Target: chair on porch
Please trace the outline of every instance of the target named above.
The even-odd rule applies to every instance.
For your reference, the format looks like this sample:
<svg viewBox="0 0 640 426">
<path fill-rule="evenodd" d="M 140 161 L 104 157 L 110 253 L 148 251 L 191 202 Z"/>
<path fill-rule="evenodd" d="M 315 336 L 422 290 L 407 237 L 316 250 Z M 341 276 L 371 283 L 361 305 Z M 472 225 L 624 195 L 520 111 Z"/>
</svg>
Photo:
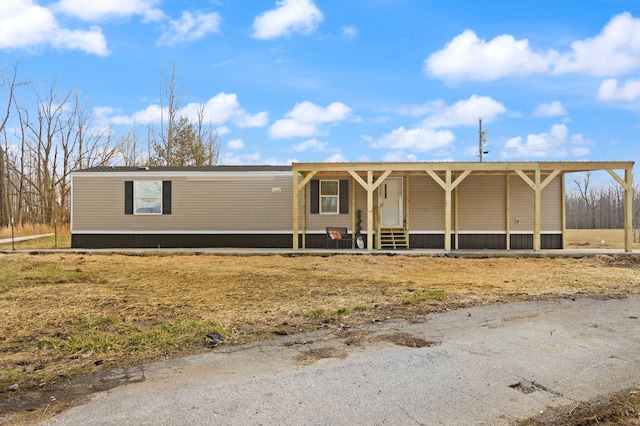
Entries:
<svg viewBox="0 0 640 426">
<path fill-rule="evenodd" d="M 351 242 L 353 238 L 348 232 L 346 227 L 326 227 L 326 238 L 327 236 L 326 244 L 326 248 L 330 248 L 329 247 L 330 242 L 335 242 L 335 249 L 339 248 L 340 241 L 345 241 L 349 242 L 349 246 L 345 248 L 351 248 Z"/>
</svg>

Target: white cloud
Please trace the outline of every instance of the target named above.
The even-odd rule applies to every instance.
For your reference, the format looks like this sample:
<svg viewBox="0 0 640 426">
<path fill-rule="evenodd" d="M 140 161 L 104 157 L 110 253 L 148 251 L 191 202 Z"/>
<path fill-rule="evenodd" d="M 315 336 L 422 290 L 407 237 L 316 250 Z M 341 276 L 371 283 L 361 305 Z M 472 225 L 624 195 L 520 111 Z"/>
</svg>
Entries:
<svg viewBox="0 0 640 426">
<path fill-rule="evenodd" d="M 332 155 L 324 160 L 324 162 L 347 162 L 348 160 L 340 153 L 336 153 Z"/>
<path fill-rule="evenodd" d="M 357 38 L 358 36 L 358 31 L 355 27 L 351 26 L 343 26 L 342 31 L 342 38 L 346 40 L 353 40 Z"/>
<path fill-rule="evenodd" d="M 294 105 L 294 109 L 287 113 L 287 116 L 299 122 L 316 123 L 325 123 L 345 120 L 351 113 L 351 109 L 342 103 L 340 102 L 334 102 L 330 104 L 325 108 L 316 105 L 308 101 L 307 101 Z"/>
<path fill-rule="evenodd" d="M 506 77 L 548 73 L 557 74 L 578 73 L 595 76 L 613 76 L 635 71 L 640 69 L 640 20 L 626 12 L 613 17 L 596 37 L 573 41 L 570 50 L 563 52 L 552 50 L 537 50 L 531 47 L 527 39 L 516 40 L 514 36 L 507 34 L 498 36 L 489 41 L 480 38 L 470 29 L 455 37 L 440 50 L 433 53 L 425 60 L 423 70 L 426 75 L 450 81 L 475 80 L 482 81 L 491 81 Z"/>
<path fill-rule="evenodd" d="M 382 156 L 382 161 L 389 162 L 413 162 L 417 161 L 417 156 L 413 154 L 407 154 L 403 151 L 391 151 Z"/>
<path fill-rule="evenodd" d="M 529 45 L 528 39 L 516 40 L 512 35 L 501 35 L 488 42 L 483 39 L 479 39 L 473 31 L 468 30 L 453 38 L 443 49 L 432 54 L 424 63 L 424 72 L 429 75 L 447 80 L 472 80 L 489 81 L 512 75 L 523 75 L 548 71 L 554 52 L 546 53 L 534 52 Z"/>
<path fill-rule="evenodd" d="M 312 123 L 301 123 L 291 119 L 282 119 L 277 121 L 269 128 L 269 134 L 271 138 L 286 138 L 302 136 L 303 137 L 312 136 L 318 133 L 318 130 L 316 125 Z"/>
<path fill-rule="evenodd" d="M 101 56 L 107 56 L 109 52 L 107 48 L 106 41 L 100 27 L 92 26 L 89 31 L 79 30 L 60 29 L 52 34 L 51 44 L 58 49 L 63 49 L 80 50 Z"/>
<path fill-rule="evenodd" d="M 320 133 L 319 127 L 321 124 L 334 123 L 346 120 L 351 116 L 352 110 L 347 106 L 340 102 L 333 102 L 325 108 L 316 105 L 308 101 L 296 104 L 292 110 L 286 113 L 285 118 L 276 121 L 271 127 L 269 131 L 270 137 L 275 138 L 286 138 L 300 136 L 313 136 Z"/>
<path fill-rule="evenodd" d="M 486 123 L 493 121 L 497 116 L 506 112 L 506 109 L 502 103 L 496 101 L 490 97 L 484 96 L 472 95 L 469 99 L 459 101 L 450 106 L 445 105 L 443 101 L 436 101 L 429 103 L 425 111 L 429 111 L 432 113 L 424 120 L 423 125 L 430 128 L 435 128 L 477 125 L 479 119 L 481 116 Z"/>
<path fill-rule="evenodd" d="M 618 86 L 618 81 L 615 79 L 607 79 L 601 83 L 597 94 L 597 98 L 604 101 L 624 101 L 631 102 L 639 98 L 640 98 L 640 80 L 629 80 L 622 86 Z"/>
<path fill-rule="evenodd" d="M 189 103 L 182 107 L 178 112 L 178 116 L 185 116 L 193 121 L 197 121 L 199 112 L 204 106 L 204 112 L 205 124 L 212 124 L 218 126 L 231 122 L 239 127 L 263 127 L 268 123 L 267 113 L 263 112 L 253 115 L 241 108 L 236 94 L 228 94 L 221 92 L 203 104 L 197 103 Z M 163 115 L 167 117 L 167 109 L 155 104 L 149 106 L 143 110 L 136 112 L 131 116 L 115 115 L 110 118 L 112 123 L 118 125 L 130 125 L 134 123 L 159 123 Z M 222 134 L 225 130 L 225 127 L 218 127 L 218 134 Z"/>
<path fill-rule="evenodd" d="M 219 164 L 224 165 L 288 165 L 297 160 L 293 159 L 289 160 L 283 160 L 273 157 L 263 158 L 259 152 L 254 152 L 254 153 L 235 155 L 228 153 L 224 154 L 220 159 Z"/>
<path fill-rule="evenodd" d="M 318 152 L 325 151 L 328 146 L 328 142 L 321 142 L 315 139 L 310 139 L 292 147 L 293 151 L 300 152 L 308 151 L 310 150 Z"/>
<path fill-rule="evenodd" d="M 424 152 L 449 147 L 455 140 L 455 136 L 450 130 L 436 130 L 428 128 L 419 128 L 407 129 L 400 127 L 372 142 L 371 145 L 374 148 L 379 148 L 399 150 L 409 150 L 419 152 Z"/>
<path fill-rule="evenodd" d="M 133 16 L 134 15 L 141 15 L 145 21 L 157 21 L 164 18 L 164 13 L 156 7 L 160 2 L 160 0 L 101 0 L 97 1 L 79 0 L 61 0 L 57 3 L 52 5 L 52 9 L 87 21 L 99 21 L 107 19 Z"/>
<path fill-rule="evenodd" d="M 553 70 L 556 74 L 575 72 L 598 76 L 612 76 L 635 70 L 640 67 L 640 20 L 626 12 L 615 16 L 606 24 L 601 33 L 594 37 L 576 41 L 571 44 L 572 51 L 559 57 Z"/>
<path fill-rule="evenodd" d="M 539 104 L 533 112 L 533 116 L 546 117 L 562 116 L 566 115 L 566 111 L 562 103 L 558 101 L 554 101 L 547 104 Z"/>
<path fill-rule="evenodd" d="M 32 0 L 3 0 L 0 4 L 0 49 L 24 48 L 33 49 L 48 45 L 61 50 L 80 50 L 90 54 L 105 56 L 109 54 L 106 41 L 101 29 L 97 27 L 92 27 L 88 30 L 74 30 L 60 27 L 51 10 L 34 4 Z"/>
<path fill-rule="evenodd" d="M 256 17 L 253 26 L 254 32 L 253 37 L 260 39 L 271 39 L 290 35 L 294 32 L 302 34 L 308 34 L 312 33 L 323 19 L 323 14 L 311 0 L 276 0 L 276 8 L 265 12 Z"/>
<path fill-rule="evenodd" d="M 243 140 L 241 139 L 233 139 L 227 142 L 227 147 L 232 150 L 236 150 L 243 149 L 245 145 Z"/>
<path fill-rule="evenodd" d="M 220 34 L 220 23 L 221 19 L 219 13 L 207 13 L 197 12 L 193 14 L 184 10 L 180 19 L 169 21 L 169 27 L 158 40 L 158 45 L 167 45 L 172 46 L 201 39 L 209 34 Z"/>
<path fill-rule="evenodd" d="M 588 146 L 589 142 L 582 135 L 578 134 L 571 135 L 565 124 L 556 124 L 551 127 L 550 132 L 537 134 L 530 134 L 524 139 L 519 136 L 508 139 L 501 152 L 502 158 L 531 158 L 540 157 L 544 158 L 549 157 L 555 158 L 564 157 L 571 155 L 576 156 L 584 156 L 590 152 Z"/>
<path fill-rule="evenodd" d="M 267 112 L 262 112 L 254 114 L 249 114 L 245 112 L 237 116 L 235 120 L 236 125 L 242 128 L 259 127 L 263 127 L 267 125 L 269 121 L 268 114 Z"/>
</svg>

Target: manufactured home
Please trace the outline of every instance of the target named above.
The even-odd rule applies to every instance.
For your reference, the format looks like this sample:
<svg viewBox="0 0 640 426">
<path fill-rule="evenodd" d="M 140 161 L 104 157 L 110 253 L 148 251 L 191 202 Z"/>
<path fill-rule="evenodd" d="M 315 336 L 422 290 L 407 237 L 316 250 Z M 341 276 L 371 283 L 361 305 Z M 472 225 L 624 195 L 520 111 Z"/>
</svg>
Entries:
<svg viewBox="0 0 640 426">
<path fill-rule="evenodd" d="M 633 162 L 492 162 L 478 163 L 434 162 L 385 163 L 294 163 L 290 166 L 135 167 L 97 167 L 72 174 L 72 248 L 108 248 L 245 247 L 302 249 L 331 247 L 356 248 L 356 234 L 362 237 L 366 250 L 385 249 L 560 249 L 564 247 L 565 226 L 565 177 L 566 173 L 605 170 L 625 189 L 625 250 L 631 251 L 632 174 Z M 339 236 L 329 230 L 343 230 Z M 328 241 L 334 236 L 343 241 Z"/>
</svg>

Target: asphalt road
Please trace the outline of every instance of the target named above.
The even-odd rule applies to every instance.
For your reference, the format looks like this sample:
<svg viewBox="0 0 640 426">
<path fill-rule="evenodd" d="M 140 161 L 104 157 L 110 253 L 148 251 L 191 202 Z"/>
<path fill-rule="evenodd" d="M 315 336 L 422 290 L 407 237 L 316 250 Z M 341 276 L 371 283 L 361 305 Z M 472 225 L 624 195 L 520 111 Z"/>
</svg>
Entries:
<svg viewBox="0 0 640 426">
<path fill-rule="evenodd" d="M 640 384 L 640 295 L 622 299 L 566 299 L 559 301 L 538 301 L 479 307 L 429 315 L 419 323 L 393 321 L 356 329 L 322 331 L 239 347 L 224 348 L 205 355 L 159 362 L 126 371 L 137 382 L 96 395 L 85 405 L 79 406 L 45 423 L 53 425 L 245 425 L 249 424 L 278 425 L 438 425 L 499 425 L 534 416 L 552 407 L 571 406 Z"/>
</svg>

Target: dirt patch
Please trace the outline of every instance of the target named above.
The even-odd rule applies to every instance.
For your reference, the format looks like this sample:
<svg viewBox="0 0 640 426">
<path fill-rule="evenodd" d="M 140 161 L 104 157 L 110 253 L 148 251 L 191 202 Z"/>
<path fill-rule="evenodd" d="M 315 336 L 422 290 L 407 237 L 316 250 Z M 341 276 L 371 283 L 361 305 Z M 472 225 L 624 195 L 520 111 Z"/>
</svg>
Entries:
<svg viewBox="0 0 640 426">
<path fill-rule="evenodd" d="M 144 370 L 140 367 L 100 372 L 72 379 L 69 375 L 60 375 L 36 389 L 32 389 L 21 391 L 8 391 L 0 392 L 0 425 L 11 424 L 35 424 L 79 404 L 86 402 L 91 394 L 109 390 L 119 386 L 144 380 Z"/>
<path fill-rule="evenodd" d="M 412 335 L 408 333 L 401 332 L 399 333 L 393 333 L 381 335 L 376 336 L 369 340 L 373 343 L 388 343 L 396 345 L 401 346 L 412 348 L 419 348 L 436 346 L 440 344 L 440 342 L 434 341 L 429 341 Z"/>
<path fill-rule="evenodd" d="M 304 350 L 295 358 L 295 362 L 301 365 L 310 365 L 320 360 L 332 358 L 343 359 L 347 357 L 347 353 L 343 350 L 338 348 L 326 347 L 321 348 L 309 349 Z"/>
<path fill-rule="evenodd" d="M 588 426 L 593 425 L 606 426 L 631 425 L 635 426 L 640 425 L 640 387 L 631 389 L 591 401 L 587 403 L 580 403 L 558 408 L 550 408 L 540 415 L 518 423 L 518 426 L 539 426 L 546 425 L 569 426 Z"/>
</svg>

